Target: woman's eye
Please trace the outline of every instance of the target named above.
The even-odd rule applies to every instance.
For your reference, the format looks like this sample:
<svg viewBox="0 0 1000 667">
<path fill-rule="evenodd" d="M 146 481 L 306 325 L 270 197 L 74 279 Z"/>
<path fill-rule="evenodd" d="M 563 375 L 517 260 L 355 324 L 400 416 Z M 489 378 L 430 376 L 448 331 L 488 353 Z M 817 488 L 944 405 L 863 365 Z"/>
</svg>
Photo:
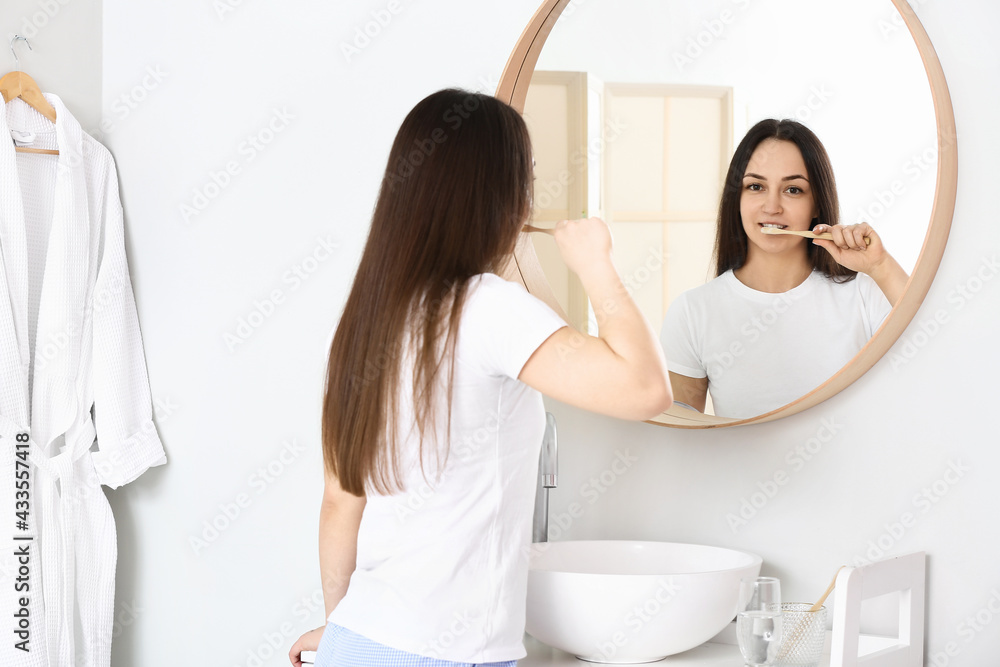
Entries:
<svg viewBox="0 0 1000 667">
<path fill-rule="evenodd" d="M 762 188 L 761 184 L 757 183 L 751 183 L 746 186 L 747 190 L 754 191 L 760 191 Z"/>
<path fill-rule="evenodd" d="M 803 190 L 801 188 L 794 186 L 792 186 L 788 188 L 788 192 L 793 195 L 802 194 Z"/>
</svg>

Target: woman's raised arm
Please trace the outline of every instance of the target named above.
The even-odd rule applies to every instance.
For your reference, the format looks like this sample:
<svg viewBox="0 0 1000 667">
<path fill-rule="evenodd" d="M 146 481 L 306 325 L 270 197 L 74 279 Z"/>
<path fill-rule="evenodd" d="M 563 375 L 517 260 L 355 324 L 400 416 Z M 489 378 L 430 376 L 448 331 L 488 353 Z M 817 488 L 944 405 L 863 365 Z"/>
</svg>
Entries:
<svg viewBox="0 0 1000 667">
<path fill-rule="evenodd" d="M 596 337 L 566 327 L 555 332 L 534 352 L 518 376 L 521 381 L 555 399 L 587 410 L 620 418 L 642 420 L 654 417 L 672 405 L 672 394 L 662 350 L 657 336 L 627 291 L 613 263 L 610 231 L 602 219 L 591 218 L 583 220 L 562 221 L 555 228 L 554 236 L 560 252 L 568 267 L 579 276 L 594 308 L 599 331 Z"/>
</svg>

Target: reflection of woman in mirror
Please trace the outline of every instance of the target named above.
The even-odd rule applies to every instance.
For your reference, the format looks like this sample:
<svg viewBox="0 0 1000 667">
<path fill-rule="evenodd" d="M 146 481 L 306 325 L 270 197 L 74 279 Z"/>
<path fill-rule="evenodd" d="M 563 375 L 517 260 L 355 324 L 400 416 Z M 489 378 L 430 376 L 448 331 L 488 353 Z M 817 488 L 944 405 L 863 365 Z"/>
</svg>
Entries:
<svg viewBox="0 0 1000 667">
<path fill-rule="evenodd" d="M 744 419 L 774 410 L 808 393 L 839 370 L 860 351 L 901 296 L 908 277 L 869 224 L 841 225 L 834 173 L 825 149 L 813 132 L 795 120 L 763 120 L 752 128 L 737 148 L 728 171 L 719 210 L 715 250 L 717 278 L 682 294 L 668 309 L 661 335 L 676 401 L 703 412 L 709 392 L 717 415 Z M 763 227 L 833 233 L 833 240 L 812 240 L 797 236 L 764 234 Z"/>
</svg>

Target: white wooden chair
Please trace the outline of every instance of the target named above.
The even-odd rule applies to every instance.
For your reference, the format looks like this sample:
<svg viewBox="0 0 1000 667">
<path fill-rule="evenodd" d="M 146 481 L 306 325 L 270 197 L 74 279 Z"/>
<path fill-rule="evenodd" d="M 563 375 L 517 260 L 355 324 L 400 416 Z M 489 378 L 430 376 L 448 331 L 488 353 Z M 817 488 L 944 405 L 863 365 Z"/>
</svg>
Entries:
<svg viewBox="0 0 1000 667">
<path fill-rule="evenodd" d="M 887 559 L 859 567 L 844 567 L 837 576 L 830 660 L 830 667 L 923 667 L 925 580 L 925 552 L 917 552 Z M 860 634 L 861 607 L 864 600 L 900 591 L 898 638 L 874 637 Z"/>
</svg>

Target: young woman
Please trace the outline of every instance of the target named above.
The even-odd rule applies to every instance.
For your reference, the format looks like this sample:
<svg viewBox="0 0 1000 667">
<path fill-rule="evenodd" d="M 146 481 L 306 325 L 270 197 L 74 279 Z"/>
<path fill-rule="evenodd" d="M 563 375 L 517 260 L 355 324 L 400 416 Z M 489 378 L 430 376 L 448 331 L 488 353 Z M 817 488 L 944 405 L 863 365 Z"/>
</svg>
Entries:
<svg viewBox="0 0 1000 667">
<path fill-rule="evenodd" d="M 763 120 L 752 128 L 736 149 L 727 174 L 719 210 L 716 243 L 716 279 L 682 294 L 669 308 L 661 332 L 676 401 L 703 412 L 710 392 L 717 415 L 744 419 L 769 412 L 811 391 L 845 365 L 866 343 L 901 295 L 909 277 L 884 247 L 876 231 L 868 224 L 840 225 L 838 200 L 833 170 L 823 145 L 808 128 L 792 120 Z M 833 240 L 810 240 L 798 236 L 764 234 L 765 227 L 833 234 Z"/>
<path fill-rule="evenodd" d="M 628 295 L 613 264 L 609 228 L 599 219 L 564 221 L 555 226 L 554 238 L 567 265 L 579 275 L 596 309 L 600 326 L 598 338 L 574 331 L 541 301 L 497 275 L 509 261 L 531 211 L 533 162 L 527 128 L 517 111 L 490 96 L 446 89 L 424 99 L 406 117 L 393 144 L 363 256 L 331 348 L 323 416 L 325 488 L 320 517 L 320 562 L 328 624 L 302 636 L 289 651 L 292 665 L 300 665 L 300 651 L 318 648 L 317 666 L 512 664 L 525 653 L 522 643 L 533 498 L 544 419 L 541 393 L 575 406 L 625 419 L 648 419 L 670 406 L 671 394 L 661 349 L 652 329 Z"/>
</svg>

